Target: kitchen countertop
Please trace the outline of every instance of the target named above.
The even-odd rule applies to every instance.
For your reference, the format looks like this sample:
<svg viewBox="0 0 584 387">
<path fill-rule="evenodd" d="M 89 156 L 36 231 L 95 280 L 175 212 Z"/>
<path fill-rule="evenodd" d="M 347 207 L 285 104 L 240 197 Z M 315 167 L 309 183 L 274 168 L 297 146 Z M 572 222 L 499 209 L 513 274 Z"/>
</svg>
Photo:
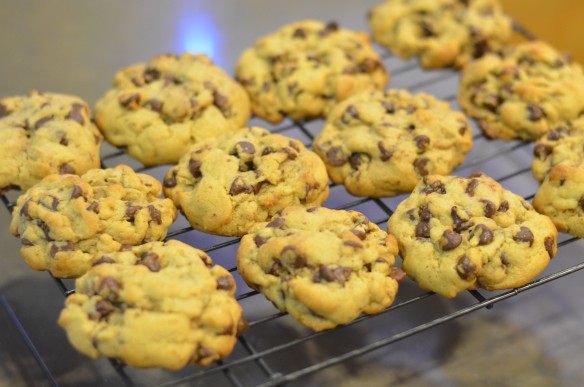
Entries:
<svg viewBox="0 0 584 387">
<path fill-rule="evenodd" d="M 306 18 L 338 21 L 343 28 L 367 31 L 365 14 L 378 0 L 300 0 L 292 2 L 277 0 L 126 1 L 4 0 L 0 14 L 0 97 L 29 93 L 33 89 L 79 95 L 92 106 L 110 87 L 115 72 L 130 64 L 144 61 L 157 54 L 189 51 L 206 53 L 231 74 L 241 52 L 259 37 L 290 22 Z M 475 385 L 522 386 L 579 385 L 584 378 L 584 370 L 581 366 L 584 344 L 584 285 L 581 271 L 496 304 L 492 310 L 481 310 L 297 381 L 290 385 L 383 386 L 397 384 L 407 386 L 462 386 Z M 4 206 L 0 209 L 0 386 L 51 385 L 28 349 L 13 320 L 16 315 L 57 384 L 68 386 L 124 385 L 106 359 L 92 360 L 74 352 L 56 321 L 64 299 L 60 291 L 47 273 L 33 272 L 20 260 L 17 240 L 8 234 L 9 215 Z M 315 351 L 321 356 L 334 347 L 352 348 L 377 332 L 353 329 L 331 334 L 305 348 L 303 355 L 311 359 Z M 464 296 L 451 301 L 433 296 L 422 309 L 392 314 L 391 319 L 381 320 L 389 329 L 403 323 L 402 318 L 413 319 L 455 311 L 466 301 Z M 550 272 L 584 261 L 584 245 L 579 240 L 565 247 L 560 255 L 550 266 Z M 267 345 L 299 330 L 298 324 L 287 322 L 268 326 L 260 344 Z M 161 376 L 155 371 L 130 370 L 130 375 L 140 386 Z M 282 353 L 274 365 L 302 362 L 297 353 Z M 244 369 L 245 378 L 254 386 L 256 379 Z M 415 292 L 411 285 L 404 287 L 404 292 Z"/>
</svg>

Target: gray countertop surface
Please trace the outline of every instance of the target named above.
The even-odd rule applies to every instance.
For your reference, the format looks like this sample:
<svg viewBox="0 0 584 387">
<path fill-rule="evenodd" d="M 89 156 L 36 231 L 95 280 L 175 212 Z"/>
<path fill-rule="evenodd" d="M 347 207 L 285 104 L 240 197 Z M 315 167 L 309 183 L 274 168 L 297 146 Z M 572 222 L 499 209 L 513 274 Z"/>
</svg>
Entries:
<svg viewBox="0 0 584 387">
<path fill-rule="evenodd" d="M 130 0 L 68 1 L 3 0 L 0 10 L 0 97 L 28 94 L 32 89 L 77 95 L 92 105 L 111 87 L 114 73 L 127 65 L 145 61 L 158 53 L 204 52 L 231 74 L 241 52 L 259 37 L 293 21 L 311 18 L 325 21 L 336 20 L 345 28 L 367 32 L 366 12 L 379 1 L 371 0 L 252 0 L 178 1 Z M 582 363 L 584 352 L 584 272 L 577 272 L 496 304 L 492 310 L 482 309 L 390 345 L 294 381 L 290 385 L 319 386 L 387 386 L 578 386 L 584 378 Z M 49 274 L 31 271 L 20 259 L 17 240 L 8 234 L 10 215 L 4 207 L 0 208 L 0 386 L 51 386 L 51 381 L 35 359 L 17 328 L 22 327 L 56 383 L 65 386 L 125 385 L 107 359 L 91 360 L 73 350 L 56 321 L 65 298 Z M 432 296 L 412 307 L 408 307 L 324 335 L 266 358 L 269 369 L 285 374 L 382 340 L 388 336 L 461 309 L 477 301 L 465 293 L 453 300 Z M 527 170 L 532 145 L 527 145 L 494 160 L 480 161 L 490 154 L 516 145 L 478 138 L 466 164 L 454 173 L 466 174 L 480 168 L 498 179 L 519 170 L 516 176 L 504 179 L 503 186 L 525 196 L 533 195 L 538 185 Z M 388 87 L 410 87 L 442 97 L 452 96 L 458 77 L 449 71 L 424 72 L 415 68 L 415 62 L 405 62 L 388 56 L 384 63 L 399 76 L 392 77 Z M 286 316 L 247 332 L 247 341 L 260 350 L 308 335 L 309 331 Z M 201 371 L 194 366 L 180 372 L 127 369 L 127 376 L 137 385 L 154 385 L 174 380 Z M 544 275 L 584 262 L 584 247 L 580 240 L 562 248 Z M 254 361 L 233 369 L 233 373 L 244 386 L 257 385 L 269 379 Z M 242 301 L 246 315 L 251 317 L 275 313 L 275 309 L 259 295 Z M 219 373 L 211 377 L 191 380 L 183 385 L 232 385 L 227 374 Z M 351 200 L 342 187 L 335 187 L 327 205 L 336 206 Z M 421 293 L 411 281 L 406 280 L 402 286 L 402 301 Z M 210 253 L 216 262 L 233 260 L 234 246 L 219 253 Z M 356 207 L 374 219 L 381 216 L 374 202 Z M 189 240 L 194 244 L 216 243 L 195 235 Z M 310 143 L 310 138 L 291 129 L 289 134 Z M 383 200 L 392 209 L 403 197 Z M 307 124 L 310 133 L 317 132 L 321 122 Z M 152 172 L 159 178 L 165 169 L 161 167 Z M 242 348 L 236 348 L 232 358 L 239 358 Z M 183 218 L 176 223 L 175 230 L 185 225 Z M 269 125 L 256 119 L 257 125 Z"/>
</svg>

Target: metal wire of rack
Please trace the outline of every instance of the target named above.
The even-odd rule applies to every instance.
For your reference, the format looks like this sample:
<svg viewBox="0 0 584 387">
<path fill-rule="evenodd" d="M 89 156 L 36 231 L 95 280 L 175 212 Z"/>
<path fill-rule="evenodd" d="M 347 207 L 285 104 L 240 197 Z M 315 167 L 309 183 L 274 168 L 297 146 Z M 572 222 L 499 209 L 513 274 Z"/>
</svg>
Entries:
<svg viewBox="0 0 584 387">
<path fill-rule="evenodd" d="M 251 328 L 240 337 L 233 354 L 227 358 L 206 369 L 191 367 L 179 372 L 136 370 L 113 359 L 109 360 L 124 384 L 129 386 L 145 384 L 166 387 L 200 382 L 206 385 L 210 381 L 241 387 L 253 385 L 263 387 L 281 385 L 356 358 L 484 308 L 490 309 L 497 303 L 584 269 L 584 258 L 569 267 L 544 275 L 522 287 L 502 292 L 468 291 L 462 302 L 454 303 L 457 308 L 423 321 L 414 321 L 397 329 L 387 329 L 382 336 L 338 353 L 319 355 L 316 361 L 298 361 L 283 366 L 282 356 L 290 356 L 290 351 L 328 337 L 345 337 L 360 326 L 370 324 L 381 324 L 388 320 L 397 321 L 404 310 L 423 307 L 437 298 L 434 293 L 422 291 L 410 283 L 405 295 L 399 294 L 394 304 L 378 315 L 370 316 L 362 315 L 351 323 L 331 331 L 313 332 L 300 326 L 283 313 L 279 312 L 257 292 L 248 288 L 239 276 L 233 259 L 227 263 L 215 257 L 233 257 L 240 239 L 210 236 L 192 229 L 184 218 L 179 218 L 168 233 L 167 239 L 181 239 L 211 254 L 215 262 L 224 266 L 236 277 L 238 288 L 236 298 L 243 306 Z M 507 143 L 489 140 L 473 125 L 474 150 L 454 173 L 463 176 L 480 168 L 512 191 L 514 186 L 527 201 L 533 198 L 537 184 L 531 177 L 530 167 L 532 147 L 530 143 L 518 141 Z M 459 74 L 451 70 L 423 71 L 414 60 L 404 61 L 381 49 L 383 60 L 391 75 L 389 86 L 393 88 L 405 88 L 413 92 L 425 92 L 448 101 L 456 109 L 456 92 Z M 325 206 L 338 209 L 354 209 L 364 213 L 382 228 L 404 196 L 384 199 L 360 198 L 349 195 L 342 186 L 331 184 L 331 197 Z M 254 117 L 250 123 L 299 139 L 309 147 L 322 126 L 322 120 L 306 122 L 289 122 L 274 127 Z M 151 174 L 160 179 L 168 167 L 144 168 L 128 157 L 122 150 L 106 146 L 102 156 L 102 167 L 109 167 L 123 162 L 131 165 L 137 171 Z M 74 292 L 74 281 L 54 278 L 55 282 L 65 297 Z M 558 256 L 566 246 L 580 240 L 562 234 L 558 244 Z M 271 323 L 279 334 L 285 331 L 284 338 L 264 337 L 263 333 Z M 0 195 L 0 199 L 10 213 L 16 203 L 6 195 Z M 39 357 L 35 356 L 52 385 L 56 385 L 55 379 Z M 12 318 L 24 338 L 26 332 L 14 314 Z M 32 352 L 38 354 L 30 340 L 26 342 Z M 517 27 L 518 31 L 529 37 L 529 33 Z M 258 371 L 251 375 L 250 367 Z"/>
</svg>

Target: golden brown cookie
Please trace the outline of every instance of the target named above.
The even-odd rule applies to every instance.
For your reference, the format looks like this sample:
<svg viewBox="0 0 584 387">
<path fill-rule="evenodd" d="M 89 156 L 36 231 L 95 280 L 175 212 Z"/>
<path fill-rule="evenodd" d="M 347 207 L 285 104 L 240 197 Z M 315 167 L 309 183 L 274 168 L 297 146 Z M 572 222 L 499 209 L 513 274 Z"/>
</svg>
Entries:
<svg viewBox="0 0 584 387">
<path fill-rule="evenodd" d="M 0 99 L 0 192 L 12 188 L 21 189 L 25 191 L 48 175 L 55 173 L 80 175 L 93 168 L 100 168 L 99 151 L 102 139 L 100 133 L 91 121 L 91 114 L 86 103 L 78 97 L 60 94 L 33 91 L 29 96 L 17 96 Z"/>
<path fill-rule="evenodd" d="M 306 326 L 318 331 L 349 323 L 362 313 L 377 314 L 392 304 L 398 289 L 398 283 L 404 276 L 403 272 L 394 266 L 397 245 L 394 237 L 386 233 L 360 213 L 353 211 L 332 210 L 322 207 L 305 208 L 301 207 L 288 207 L 275 216 L 269 223 L 258 223 L 242 239 L 237 255 L 239 272 L 249 286 L 265 295 L 281 311 L 286 312 Z"/>
<path fill-rule="evenodd" d="M 179 241 L 147 243 L 122 252 L 114 252 L 101 257 L 87 273 L 76 281 L 76 293 L 68 297 L 58 322 L 66 331 L 71 344 L 79 351 L 93 358 L 103 355 L 120 360 L 129 365 L 142 368 L 161 367 L 172 370 L 180 369 L 190 363 L 206 366 L 217 360 L 230 354 L 236 342 L 236 336 L 244 330 L 247 324 L 242 316 L 242 309 L 234 298 L 235 281 L 227 270 L 212 263 L 208 255 Z"/>
<path fill-rule="evenodd" d="M 196 144 L 190 151 L 182 157 L 178 165 L 169 170 L 164 180 L 164 192 L 184 213 L 193 227 L 204 232 L 222 235 L 243 235 L 255 223 L 269 220 L 276 212 L 291 205 L 314 206 L 320 205 L 329 197 L 328 179 L 325 166 L 316 154 L 306 149 L 300 141 L 277 134 L 273 134 L 262 128 L 254 127 L 244 129 Z"/>
<path fill-rule="evenodd" d="M 430 290 L 452 299 L 461 291 L 482 288 L 489 290 L 507 289 L 521 286 L 532 280 L 544 270 L 556 251 L 557 229 L 549 218 L 536 212 L 529 203 L 519 196 L 502 188 L 500 184 L 486 175 L 477 174 L 469 178 L 432 175 L 425 176 L 410 196 L 400 204 L 388 222 L 388 231 L 397 238 L 404 269 L 409 276 L 416 281 L 421 288 Z"/>
<path fill-rule="evenodd" d="M 27 264 L 33 269 L 50 271 L 53 276 L 61 278 L 77 277 L 85 273 L 94 261 L 94 254 L 114 252 L 147 242 L 162 240 L 176 217 L 177 211 L 171 200 L 159 198 L 163 188 L 156 179 L 144 174 L 137 174 L 128 166 L 121 165 L 114 168 L 90 170 L 80 177 L 73 175 L 50 175 L 20 196 L 14 209 L 10 230 L 13 235 L 19 237 L 21 242 L 21 254 Z"/>
<path fill-rule="evenodd" d="M 341 28 L 334 22 L 326 24 L 311 19 L 290 24 L 258 40 L 254 46 L 244 51 L 236 67 L 236 77 L 250 95 L 253 113 L 273 123 L 279 122 L 287 116 L 293 120 L 298 121 L 327 115 L 335 104 L 361 91 L 374 90 L 383 90 L 388 80 L 388 75 L 378 55 L 371 46 L 369 37 L 363 33 L 357 33 Z"/>
<path fill-rule="evenodd" d="M 154 165 L 176 163 L 192 144 L 238 129 L 246 124 L 250 115 L 249 100 L 244 90 L 220 68 L 215 65 L 207 56 L 185 53 L 179 56 L 169 55 L 156 56 L 147 62 L 127 67 L 116 74 L 114 80 L 115 88 L 111 90 L 97 102 L 95 116 L 96 123 L 111 144 L 126 147 L 129 154 L 146 165 Z"/>
</svg>

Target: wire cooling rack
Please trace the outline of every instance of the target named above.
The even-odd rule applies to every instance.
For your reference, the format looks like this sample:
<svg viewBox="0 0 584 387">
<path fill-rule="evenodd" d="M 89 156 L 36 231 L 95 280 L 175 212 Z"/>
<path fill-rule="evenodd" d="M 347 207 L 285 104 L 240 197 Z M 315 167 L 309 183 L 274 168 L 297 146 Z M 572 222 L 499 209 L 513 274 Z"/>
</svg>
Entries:
<svg viewBox="0 0 584 387">
<path fill-rule="evenodd" d="M 208 252 L 214 262 L 227 268 L 235 277 L 238 288 L 236 296 L 251 327 L 240 337 L 232 355 L 208 368 L 188 367 L 178 372 L 159 370 L 141 370 L 126 366 L 117 360 L 110 360 L 122 383 L 129 386 L 137 385 L 160 386 L 195 385 L 272 386 L 281 385 L 359 357 L 483 308 L 490 309 L 497 303 L 584 269 L 584 247 L 575 246 L 582 255 L 581 259 L 571 259 L 562 265 L 551 265 L 539 278 L 520 288 L 500 292 L 470 291 L 461 294 L 454 300 L 445 300 L 431 292 L 422 291 L 410 280 L 405 280 L 393 305 L 378 315 L 361 316 L 351 323 L 333 330 L 315 333 L 274 308 L 261 294 L 247 287 L 237 272 L 235 257 L 239 239 L 207 235 L 192 229 L 184 217 L 180 216 L 168 233 L 167 239 L 177 239 Z M 521 195 L 527 200 L 532 200 L 539 185 L 531 175 L 532 143 L 519 141 L 507 142 L 486 139 L 473 123 L 474 148 L 465 161 L 453 174 L 465 176 L 475 171 L 482 171 L 499 181 L 504 187 Z M 414 93 L 425 92 L 447 101 L 457 110 L 456 97 L 460 74 L 451 69 L 424 71 L 415 60 L 403 61 L 382 48 L 377 47 L 391 76 L 389 88 L 406 88 Z M 339 209 L 351 209 L 362 212 L 383 228 L 396 207 L 406 196 L 380 199 L 353 197 L 342 186 L 331 184 L 331 196 L 324 206 Z M 322 120 L 295 123 L 290 121 L 275 126 L 254 117 L 249 123 L 300 140 L 309 147 L 323 124 Z M 130 165 L 137 171 L 149 174 L 161 180 L 169 166 L 146 168 L 127 156 L 124 151 L 104 144 L 102 151 L 102 167 L 111 167 L 121 163 Z M 16 316 L 10 316 L 50 384 L 58 385 Z M 566 252 L 566 246 L 580 240 L 560 233 L 556 262 L 572 252 Z M 74 281 L 54 279 L 64 296 L 74 293 Z M 9 193 L 0 197 L 8 212 L 13 209 L 17 193 Z M 527 31 L 517 28 L 526 37 L 531 37 Z M 435 308 L 447 302 L 448 308 Z"/>
</svg>

